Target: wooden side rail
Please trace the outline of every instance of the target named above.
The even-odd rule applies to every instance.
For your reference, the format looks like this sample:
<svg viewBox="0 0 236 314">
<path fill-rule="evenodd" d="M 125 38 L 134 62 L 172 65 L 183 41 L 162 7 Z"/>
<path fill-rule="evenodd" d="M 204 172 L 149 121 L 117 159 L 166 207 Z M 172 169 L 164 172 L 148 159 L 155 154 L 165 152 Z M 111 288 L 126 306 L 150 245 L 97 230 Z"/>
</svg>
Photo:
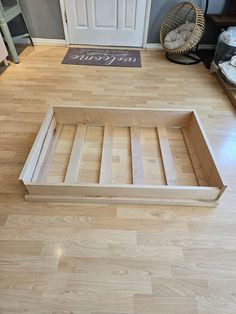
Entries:
<svg viewBox="0 0 236 314">
<path fill-rule="evenodd" d="M 204 131 L 200 120 L 196 112 L 193 112 L 191 117 L 189 126 L 188 128 L 190 137 L 195 151 L 203 170 L 204 176 L 208 186 L 212 186 L 217 187 L 222 190 L 219 196 L 224 192 L 226 187 L 220 175 L 211 146 L 207 138 L 205 131 Z"/>
<path fill-rule="evenodd" d="M 185 143 L 190 159 L 195 175 L 197 182 L 199 186 L 207 186 L 207 183 L 205 179 L 204 178 L 203 171 L 202 171 L 200 163 L 198 159 L 194 148 L 191 142 L 191 140 L 189 134 L 188 128 L 182 128 L 182 132 Z"/>
<path fill-rule="evenodd" d="M 53 118 L 48 129 L 45 139 L 42 145 L 42 147 L 37 163 L 34 173 L 33 172 L 32 182 L 34 182 L 38 181 L 40 177 L 43 170 L 43 167 L 46 160 L 46 157 L 51 148 L 54 135 L 56 128 L 56 121 L 54 117 Z"/>
<path fill-rule="evenodd" d="M 167 131 L 165 127 L 158 127 L 157 130 L 157 134 L 159 138 L 159 141 L 162 158 L 165 176 L 167 185 L 176 185 L 176 172 L 172 155 L 170 145 L 168 138 Z"/>
<path fill-rule="evenodd" d="M 32 147 L 29 155 L 26 161 L 23 169 L 20 175 L 19 180 L 21 180 L 24 182 L 30 182 L 33 176 L 37 162 L 39 158 L 43 143 L 54 115 L 52 106 L 48 111 L 43 122 L 36 138 Z"/>
<path fill-rule="evenodd" d="M 55 153 L 60 136 L 63 128 L 63 126 L 61 123 L 57 124 L 56 129 L 54 136 L 52 140 L 52 144 L 49 146 L 52 148 L 48 149 L 42 168 L 38 177 L 38 181 L 41 183 L 45 182 L 48 172 L 49 172 L 53 157 L 54 153 Z"/>
<path fill-rule="evenodd" d="M 86 136 L 87 126 L 85 125 L 78 125 L 76 131 L 75 135 L 72 149 L 69 162 L 68 164 L 67 171 L 65 177 L 64 182 L 68 184 L 72 184 L 76 183 L 78 178 L 80 165 Z"/>
</svg>

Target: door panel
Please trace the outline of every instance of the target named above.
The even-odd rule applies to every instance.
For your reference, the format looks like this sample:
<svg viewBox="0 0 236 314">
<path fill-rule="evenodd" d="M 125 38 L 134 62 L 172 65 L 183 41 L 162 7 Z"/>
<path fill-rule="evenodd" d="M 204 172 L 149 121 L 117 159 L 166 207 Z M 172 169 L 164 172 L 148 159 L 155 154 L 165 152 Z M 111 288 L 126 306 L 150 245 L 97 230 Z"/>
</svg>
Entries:
<svg viewBox="0 0 236 314">
<path fill-rule="evenodd" d="M 136 0 L 125 0 L 125 28 L 134 29 L 135 27 L 136 16 L 137 12 L 136 8 Z"/>
<path fill-rule="evenodd" d="M 75 12 L 76 18 L 75 16 L 76 23 L 76 27 L 88 28 L 88 16 L 86 0 L 76 0 L 74 1 L 75 9 L 76 9 Z"/>
<path fill-rule="evenodd" d="M 72 44 L 112 45 L 117 46 L 134 46 L 141 47 L 142 43 L 147 0 L 65 0 L 65 5 L 66 9 L 70 42 Z"/>
<path fill-rule="evenodd" d="M 95 28 L 100 28 L 98 27 L 115 29 L 117 28 L 117 24 L 118 4 L 118 0 L 93 0 L 93 8 L 92 12 L 93 16 L 92 17 L 94 21 L 94 24 Z M 100 8 L 102 7 L 103 9 Z"/>
</svg>

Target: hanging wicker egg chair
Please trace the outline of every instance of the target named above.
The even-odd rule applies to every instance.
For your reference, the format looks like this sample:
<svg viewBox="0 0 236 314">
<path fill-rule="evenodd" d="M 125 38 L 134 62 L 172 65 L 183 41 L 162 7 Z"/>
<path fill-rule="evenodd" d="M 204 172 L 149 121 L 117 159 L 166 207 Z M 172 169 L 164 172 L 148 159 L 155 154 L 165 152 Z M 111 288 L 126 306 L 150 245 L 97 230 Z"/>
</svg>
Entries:
<svg viewBox="0 0 236 314">
<path fill-rule="evenodd" d="M 160 32 L 160 41 L 162 46 L 166 52 L 166 57 L 171 61 L 176 63 L 185 64 L 194 64 L 200 62 L 201 60 L 198 56 L 191 51 L 191 50 L 197 46 L 204 32 L 205 26 L 205 20 L 204 15 L 200 8 L 195 4 L 189 1 L 185 1 L 178 4 L 169 11 L 166 16 L 162 24 Z"/>
</svg>

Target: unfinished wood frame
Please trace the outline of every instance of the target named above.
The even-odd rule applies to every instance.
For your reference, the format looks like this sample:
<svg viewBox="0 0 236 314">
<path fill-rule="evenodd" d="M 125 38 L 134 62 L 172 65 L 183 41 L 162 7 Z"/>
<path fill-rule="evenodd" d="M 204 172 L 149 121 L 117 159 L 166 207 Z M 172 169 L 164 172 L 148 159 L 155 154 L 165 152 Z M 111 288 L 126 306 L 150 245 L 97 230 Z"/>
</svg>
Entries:
<svg viewBox="0 0 236 314">
<path fill-rule="evenodd" d="M 140 109 L 76 107 L 55 107 L 50 108 L 43 122 L 25 165 L 19 178 L 23 183 L 27 191 L 26 199 L 30 201 L 43 201 L 109 203 L 159 204 L 193 206 L 216 206 L 219 198 L 226 187 L 221 179 L 211 147 L 197 115 L 195 111 L 178 110 Z M 99 125 L 104 127 L 99 182 L 88 184 L 77 183 L 87 127 L 93 125 Z M 166 181 L 166 185 L 151 185 L 145 184 L 140 139 L 140 127 L 145 128 L 155 128 L 159 144 Z M 112 184 L 112 153 L 113 127 L 130 127 L 130 134 L 132 169 L 133 184 Z M 168 127 L 181 129 L 195 175 L 198 186 L 184 186 L 178 185 L 175 166 L 167 132 Z M 54 154 L 63 125 L 72 125 L 76 127 L 76 131 L 65 176 L 63 183 L 51 184 L 47 183 L 45 178 L 49 170 L 53 154 Z"/>
</svg>

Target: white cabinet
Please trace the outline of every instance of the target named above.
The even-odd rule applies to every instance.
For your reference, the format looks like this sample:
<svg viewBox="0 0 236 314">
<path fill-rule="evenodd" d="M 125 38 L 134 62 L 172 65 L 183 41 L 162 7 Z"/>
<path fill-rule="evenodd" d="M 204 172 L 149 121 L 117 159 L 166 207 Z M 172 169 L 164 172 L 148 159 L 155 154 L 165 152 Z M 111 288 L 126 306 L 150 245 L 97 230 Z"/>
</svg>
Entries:
<svg viewBox="0 0 236 314">
<path fill-rule="evenodd" d="M 8 64 L 6 58 L 8 54 L 6 47 L 2 38 L 1 33 L 0 34 L 0 62 L 4 61 L 4 63 L 7 67 Z"/>
</svg>

